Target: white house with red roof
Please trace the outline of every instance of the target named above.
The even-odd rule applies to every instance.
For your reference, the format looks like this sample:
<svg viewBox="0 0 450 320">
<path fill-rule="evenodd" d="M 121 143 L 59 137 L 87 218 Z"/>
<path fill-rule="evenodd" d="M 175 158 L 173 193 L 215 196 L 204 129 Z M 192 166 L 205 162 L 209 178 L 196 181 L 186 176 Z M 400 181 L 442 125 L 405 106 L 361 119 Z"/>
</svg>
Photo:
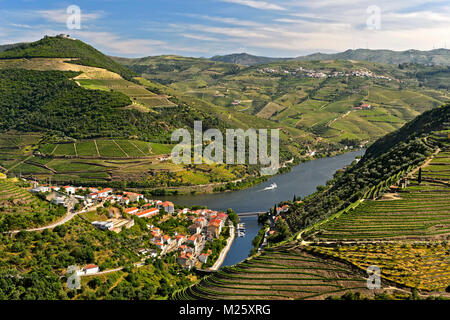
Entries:
<svg viewBox="0 0 450 320">
<path fill-rule="evenodd" d="M 155 215 L 159 213 L 159 209 L 155 208 L 151 208 L 137 213 L 135 215 L 140 218 L 147 218 Z"/>
<path fill-rule="evenodd" d="M 163 202 L 159 205 L 165 212 L 170 213 L 170 214 L 174 212 L 174 204 L 172 202 L 168 201 L 165 201 Z"/>
<path fill-rule="evenodd" d="M 68 194 L 75 194 L 76 190 L 76 188 L 72 186 L 65 186 L 61 188 Z"/>
<path fill-rule="evenodd" d="M 134 207 L 130 208 L 128 208 L 124 209 L 124 212 L 130 214 L 134 214 L 138 212 L 139 210 L 138 208 Z"/>
<path fill-rule="evenodd" d="M 144 198 L 143 194 L 141 194 L 133 192 L 123 192 L 124 195 L 129 198 L 131 202 L 137 202 L 144 199 Z"/>
<path fill-rule="evenodd" d="M 176 236 L 177 246 L 183 245 L 181 244 L 184 243 L 186 239 L 186 236 L 182 235 L 178 235 Z"/>
<path fill-rule="evenodd" d="M 207 228 L 207 234 L 213 235 L 214 237 L 218 238 L 222 230 L 223 222 L 222 220 L 218 219 L 214 219 L 210 221 Z"/>
<path fill-rule="evenodd" d="M 98 273 L 100 269 L 99 268 L 97 265 L 93 264 L 88 264 L 82 268 L 82 273 L 83 271 L 85 275 L 88 275 Z"/>
<path fill-rule="evenodd" d="M 101 197 L 105 198 L 112 194 L 113 190 L 112 188 L 106 188 L 104 189 L 103 189 L 97 192 L 97 197 L 103 198 Z"/>
</svg>

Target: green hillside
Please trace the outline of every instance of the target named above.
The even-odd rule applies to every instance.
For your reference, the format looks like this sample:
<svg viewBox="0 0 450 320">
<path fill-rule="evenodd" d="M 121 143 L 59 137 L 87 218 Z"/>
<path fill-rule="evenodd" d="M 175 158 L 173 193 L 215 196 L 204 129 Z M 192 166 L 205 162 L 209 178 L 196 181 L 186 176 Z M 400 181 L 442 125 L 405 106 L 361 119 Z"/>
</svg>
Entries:
<svg viewBox="0 0 450 320">
<path fill-rule="evenodd" d="M 128 69 L 116 63 L 113 60 L 91 46 L 79 40 L 67 38 L 46 36 L 45 38 L 35 42 L 21 44 L 8 49 L 0 53 L 0 59 L 29 58 L 74 58 L 79 60 L 70 62 L 83 65 L 103 68 L 119 74 L 127 79 L 131 79 L 135 74 Z"/>
<path fill-rule="evenodd" d="M 395 130 L 424 111 L 445 103 L 450 98 L 444 88 L 445 78 L 450 73 L 445 70 L 437 71 L 438 67 L 429 67 L 433 69 L 416 72 L 413 66 L 399 66 L 360 61 L 329 60 L 325 61 L 291 61 L 277 62 L 245 68 L 222 63 L 213 63 L 204 59 L 186 58 L 170 56 L 136 59 L 122 59 L 118 60 L 147 79 L 167 85 L 176 91 L 229 111 L 238 114 L 242 117 L 251 115 L 286 128 L 294 128 L 334 143 L 347 143 L 351 141 L 356 144 L 375 139 Z M 371 107 L 365 111 L 358 107 L 363 104 L 367 104 Z"/>
</svg>

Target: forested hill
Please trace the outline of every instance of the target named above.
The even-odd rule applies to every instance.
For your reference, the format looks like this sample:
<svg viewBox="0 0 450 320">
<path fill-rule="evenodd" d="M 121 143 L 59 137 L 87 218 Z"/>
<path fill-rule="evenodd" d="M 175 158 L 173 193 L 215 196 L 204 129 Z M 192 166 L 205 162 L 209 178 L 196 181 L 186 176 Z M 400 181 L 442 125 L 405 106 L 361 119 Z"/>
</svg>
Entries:
<svg viewBox="0 0 450 320">
<path fill-rule="evenodd" d="M 448 126 L 450 122 L 450 105 L 446 105 L 438 108 L 427 111 L 406 124 L 398 130 L 394 131 L 379 139 L 367 149 L 363 162 L 374 158 L 387 152 L 397 144 L 425 135 L 433 131 L 441 130 Z"/>
<path fill-rule="evenodd" d="M 0 71 L 0 130 L 8 130 L 53 132 L 59 135 L 78 139 L 100 137 L 123 137 L 136 136 L 146 140 L 159 141 L 170 141 L 170 132 L 175 128 L 192 126 L 194 119 L 203 119 L 205 127 L 221 127 L 218 120 L 198 110 L 184 104 L 176 108 L 166 108 L 157 113 L 153 112 L 143 113 L 136 110 L 122 108 L 132 103 L 129 97 L 120 92 L 96 90 L 89 90 L 79 86 L 70 79 L 79 74 L 75 72 L 22 70 L 7 69 Z"/>
<path fill-rule="evenodd" d="M 130 80 L 136 74 L 132 71 L 114 61 L 109 57 L 105 55 L 91 46 L 79 40 L 69 38 L 57 37 L 51 37 L 47 36 L 37 42 L 26 43 L 11 47 L 0 53 L 0 59 L 27 58 L 72 58 L 79 59 L 76 61 L 72 61 L 72 63 L 95 67 L 103 68 L 119 74 L 126 79 Z"/>
<path fill-rule="evenodd" d="M 303 200 L 302 204 L 294 204 L 292 209 L 284 216 L 291 230 L 295 232 L 301 230 L 327 218 L 332 214 L 345 208 L 359 199 L 374 186 L 411 166 L 416 166 L 432 154 L 437 146 L 425 139 L 433 130 L 450 129 L 450 104 L 446 105 L 432 110 L 420 115 L 402 128 L 379 140 L 372 145 L 359 163 L 354 163 L 345 170 L 338 171 L 332 180 L 328 181 L 326 186 L 319 186 L 317 192 Z"/>
</svg>

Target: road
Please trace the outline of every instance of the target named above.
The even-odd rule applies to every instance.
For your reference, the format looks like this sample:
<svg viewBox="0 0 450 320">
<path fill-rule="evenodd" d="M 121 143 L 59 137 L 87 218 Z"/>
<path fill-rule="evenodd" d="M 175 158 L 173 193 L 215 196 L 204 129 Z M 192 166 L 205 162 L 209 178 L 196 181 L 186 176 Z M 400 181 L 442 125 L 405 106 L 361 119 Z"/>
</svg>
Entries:
<svg viewBox="0 0 450 320">
<path fill-rule="evenodd" d="M 218 258 L 214 264 L 209 270 L 211 271 L 215 271 L 219 269 L 219 268 L 222 264 L 234 240 L 235 236 L 235 228 L 232 222 L 229 223 L 230 229 L 230 236 L 227 241 L 227 245 L 225 247 L 221 252 Z"/>
<path fill-rule="evenodd" d="M 96 209 L 103 204 L 99 204 L 90 208 L 76 212 L 71 212 L 66 215 L 61 219 L 51 224 L 44 226 L 35 228 L 20 230 L 6 231 L 5 234 L 16 234 L 22 231 L 32 232 L 41 231 L 48 229 L 52 229 L 58 226 L 66 223 L 72 219 L 77 215 L 83 213 L 84 213 L 95 210 Z"/>
</svg>

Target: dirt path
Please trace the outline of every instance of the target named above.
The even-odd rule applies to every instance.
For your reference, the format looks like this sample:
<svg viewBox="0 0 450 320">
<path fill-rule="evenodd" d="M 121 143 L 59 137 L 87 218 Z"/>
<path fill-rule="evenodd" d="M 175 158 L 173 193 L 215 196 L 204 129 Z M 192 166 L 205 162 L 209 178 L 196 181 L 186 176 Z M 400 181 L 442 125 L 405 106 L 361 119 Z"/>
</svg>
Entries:
<svg viewBox="0 0 450 320">
<path fill-rule="evenodd" d="M 104 204 L 100 204 L 95 206 L 91 207 L 86 210 L 84 210 L 76 212 L 66 214 L 66 215 L 57 221 L 45 226 L 35 228 L 20 230 L 6 231 L 5 234 L 16 234 L 22 231 L 32 232 L 41 231 L 48 229 L 52 229 L 56 227 L 57 226 L 64 224 L 72 219 L 79 214 L 80 214 L 95 210 L 98 207 L 103 205 Z"/>
<path fill-rule="evenodd" d="M 75 156 L 78 157 L 77 148 L 76 147 L 76 143 L 72 144 L 74 145 L 74 148 Z"/>
<path fill-rule="evenodd" d="M 98 157 L 101 157 L 100 154 L 96 140 L 94 140 L 94 143 L 97 151 Z"/>
<path fill-rule="evenodd" d="M 58 144 L 56 144 L 54 148 L 50 154 L 51 155 L 53 155 L 57 148 L 58 148 Z"/>
<path fill-rule="evenodd" d="M 16 167 L 22 164 L 26 161 L 33 157 L 33 155 L 28 156 L 26 159 L 25 159 L 21 161 L 18 163 L 17 163 L 5 171 L 5 173 L 9 172 L 10 171 Z"/>
<path fill-rule="evenodd" d="M 409 178 L 413 175 L 421 168 L 423 168 L 429 165 L 429 164 L 434 158 L 441 150 L 442 149 L 438 148 L 437 149 L 422 165 L 417 167 L 411 171 L 411 172 L 407 174 L 407 178 Z"/>
</svg>

